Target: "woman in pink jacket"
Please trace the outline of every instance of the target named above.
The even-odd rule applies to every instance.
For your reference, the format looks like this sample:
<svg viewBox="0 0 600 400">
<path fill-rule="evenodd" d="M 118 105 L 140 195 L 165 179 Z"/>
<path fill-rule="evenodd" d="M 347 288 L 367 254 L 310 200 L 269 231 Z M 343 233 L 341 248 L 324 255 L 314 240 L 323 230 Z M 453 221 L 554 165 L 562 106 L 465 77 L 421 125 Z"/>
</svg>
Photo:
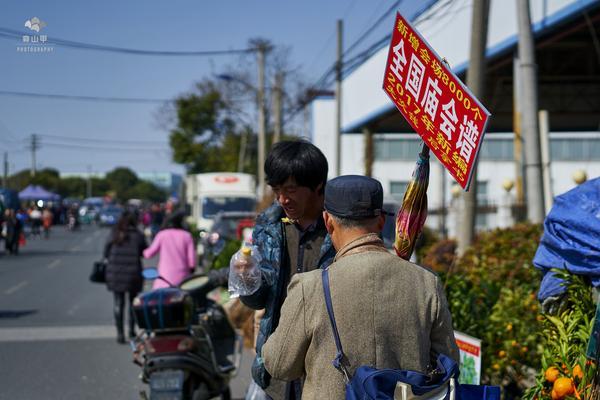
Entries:
<svg viewBox="0 0 600 400">
<path fill-rule="evenodd" d="M 152 242 L 151 246 L 142 252 L 145 258 L 150 258 L 159 253 L 158 271 L 160 276 L 173 285 L 177 285 L 194 270 L 196 263 L 196 253 L 192 236 L 183 226 L 183 213 L 176 212 L 169 218 L 168 218 L 162 230 L 159 231 Z M 168 283 L 161 279 L 156 279 L 153 285 L 153 289 L 169 287 Z"/>
</svg>

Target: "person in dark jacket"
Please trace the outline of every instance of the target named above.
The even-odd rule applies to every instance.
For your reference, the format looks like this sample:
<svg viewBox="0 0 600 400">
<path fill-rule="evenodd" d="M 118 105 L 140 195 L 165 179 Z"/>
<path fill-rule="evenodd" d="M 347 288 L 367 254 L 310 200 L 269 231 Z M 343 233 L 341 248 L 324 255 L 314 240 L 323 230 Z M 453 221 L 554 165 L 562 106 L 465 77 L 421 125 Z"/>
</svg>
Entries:
<svg viewBox="0 0 600 400">
<path fill-rule="evenodd" d="M 22 224 L 20 220 L 16 217 L 15 211 L 11 209 L 7 209 L 5 212 L 5 217 L 4 221 L 6 234 L 5 241 L 5 245 L 6 251 L 10 254 L 17 255 L 19 251 L 19 241 L 22 230 Z"/>
<path fill-rule="evenodd" d="M 327 179 L 328 165 L 326 158 L 318 148 L 309 142 L 301 141 L 281 141 L 274 145 L 267 157 L 264 167 L 267 182 L 275 193 L 276 201 L 273 205 L 258 216 L 253 233 L 253 242 L 258 248 L 260 256 L 261 285 L 253 295 L 239 297 L 244 304 L 256 310 L 264 309 L 256 344 L 257 355 L 252 367 L 253 382 L 246 396 L 247 399 L 272 399 L 276 400 L 301 399 L 301 381 L 285 382 L 271 378 L 265 368 L 263 360 L 260 355 L 263 344 L 276 329 L 279 321 L 281 308 L 287 293 L 286 289 L 293 275 L 327 267 L 332 261 L 335 255 L 335 250 L 325 227 L 322 214 L 325 184 Z M 266 394 L 259 389 L 266 389 Z"/>
<path fill-rule="evenodd" d="M 106 272 L 106 282 L 108 290 L 112 291 L 114 295 L 114 313 L 117 332 L 117 341 L 125 344 L 124 329 L 124 311 L 126 300 L 129 314 L 129 338 L 135 337 L 135 331 L 132 304 L 133 299 L 142 290 L 143 282 L 141 257 L 147 245 L 144 235 L 137 228 L 137 218 L 133 213 L 126 211 L 121 216 L 114 231 L 105 245 L 104 256 L 108 261 Z"/>
</svg>

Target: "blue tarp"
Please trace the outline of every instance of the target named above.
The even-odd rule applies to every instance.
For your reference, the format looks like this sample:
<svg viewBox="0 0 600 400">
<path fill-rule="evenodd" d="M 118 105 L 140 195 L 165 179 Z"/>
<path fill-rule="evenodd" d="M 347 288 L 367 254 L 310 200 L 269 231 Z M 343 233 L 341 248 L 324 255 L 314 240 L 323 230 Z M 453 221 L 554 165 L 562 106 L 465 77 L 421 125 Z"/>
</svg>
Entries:
<svg viewBox="0 0 600 400">
<path fill-rule="evenodd" d="M 24 200 L 42 200 L 47 201 L 60 199 L 59 195 L 48 191 L 42 187 L 37 185 L 30 185 L 26 187 L 26 188 L 19 192 L 19 199 Z"/>
<path fill-rule="evenodd" d="M 20 206 L 17 192 L 13 190 L 5 188 L 0 188 L 0 201 L 4 203 L 4 207 L 17 210 Z"/>
<path fill-rule="evenodd" d="M 567 192 L 555 198 L 555 203 L 544 222 L 544 233 L 534 258 L 533 262 L 536 268 L 541 269 L 544 274 L 538 295 L 539 301 L 563 293 L 566 289 L 561 285 L 562 281 L 554 276 L 550 269 L 555 268 L 566 269 L 572 273 L 589 277 L 594 287 L 600 287 L 600 177 L 586 182 Z"/>
</svg>

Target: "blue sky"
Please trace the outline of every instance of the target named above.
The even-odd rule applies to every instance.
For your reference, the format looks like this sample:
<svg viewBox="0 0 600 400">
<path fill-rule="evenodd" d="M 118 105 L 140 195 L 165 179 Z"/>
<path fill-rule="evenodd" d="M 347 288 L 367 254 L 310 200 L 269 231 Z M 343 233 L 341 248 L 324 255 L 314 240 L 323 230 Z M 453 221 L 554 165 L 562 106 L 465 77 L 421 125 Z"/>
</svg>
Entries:
<svg viewBox="0 0 600 400">
<path fill-rule="evenodd" d="M 249 38 L 264 37 L 276 44 L 290 47 L 292 64 L 300 66 L 298 73 L 308 83 L 315 82 L 334 61 L 336 19 L 343 18 L 345 46 L 351 44 L 395 2 L 383 0 L 226 1 L 171 1 L 107 0 L 99 2 L 6 0 L 0 13 L 0 27 L 36 35 L 22 25 L 35 15 L 48 24 L 40 33 L 55 38 L 102 45 L 149 50 L 224 50 L 245 48 Z M 140 104 L 78 101 L 0 95 L 0 151 L 8 151 L 11 172 L 29 167 L 31 162 L 26 140 L 32 134 L 85 138 L 84 147 L 78 149 L 51 145 L 52 139 L 42 136 L 37 166 L 56 168 L 63 172 L 92 171 L 105 172 L 117 166 L 127 166 L 139 172 L 165 171 L 182 172 L 182 168 L 171 162 L 167 143 L 169 133 L 159 127 L 156 120 L 159 104 Z M 67 48 L 54 45 L 52 53 L 19 53 L 20 40 L 0 38 L 0 91 L 12 91 L 85 96 L 170 99 L 191 89 L 194 83 L 239 63 L 239 56 L 181 57 L 138 56 Z M 358 49 L 364 48 L 391 31 L 394 15 L 392 11 Z M 129 150 L 132 146 L 123 141 L 144 142 L 147 150 Z M 119 147 L 120 151 L 107 151 L 108 147 Z"/>
</svg>

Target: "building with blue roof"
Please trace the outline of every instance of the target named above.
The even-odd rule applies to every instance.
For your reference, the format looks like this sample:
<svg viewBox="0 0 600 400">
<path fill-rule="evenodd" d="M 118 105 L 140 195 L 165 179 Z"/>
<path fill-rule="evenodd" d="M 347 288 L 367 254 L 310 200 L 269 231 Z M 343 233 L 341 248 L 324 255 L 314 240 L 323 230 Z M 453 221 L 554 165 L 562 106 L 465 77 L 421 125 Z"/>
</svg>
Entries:
<svg viewBox="0 0 600 400">
<path fill-rule="evenodd" d="M 551 192 L 557 195 L 573 188 L 585 173 L 589 178 L 600 176 L 600 0 L 530 0 L 532 28 L 534 34 L 538 75 L 539 108 L 548 112 L 549 120 Z M 347 69 L 342 84 L 342 111 L 341 174 L 365 174 L 366 149 L 373 148 L 372 175 L 381 181 L 388 197 L 400 201 L 413 170 L 422 141 L 406 122 L 382 89 L 383 77 L 390 39 L 371 48 L 367 58 Z M 482 102 L 492 114 L 478 159 L 478 206 L 477 227 L 481 229 L 505 226 L 511 223 L 518 214 L 515 189 L 508 190 L 517 178 L 517 169 L 514 159 L 515 103 L 519 97 L 519 84 L 515 85 L 514 72 L 518 50 L 516 0 L 491 0 L 486 57 L 486 87 Z M 401 3 L 399 11 L 409 20 L 439 55 L 447 60 L 453 71 L 464 83 L 468 62 L 470 41 L 472 0 L 406 1 Z M 428 192 L 430 212 L 427 224 L 435 228 L 447 227 L 448 235 L 456 234 L 456 201 L 453 195 L 458 191 L 452 178 L 432 155 L 432 167 Z M 335 101 L 333 97 L 322 96 L 311 101 L 312 140 L 324 152 L 332 166 L 336 164 Z"/>
</svg>

